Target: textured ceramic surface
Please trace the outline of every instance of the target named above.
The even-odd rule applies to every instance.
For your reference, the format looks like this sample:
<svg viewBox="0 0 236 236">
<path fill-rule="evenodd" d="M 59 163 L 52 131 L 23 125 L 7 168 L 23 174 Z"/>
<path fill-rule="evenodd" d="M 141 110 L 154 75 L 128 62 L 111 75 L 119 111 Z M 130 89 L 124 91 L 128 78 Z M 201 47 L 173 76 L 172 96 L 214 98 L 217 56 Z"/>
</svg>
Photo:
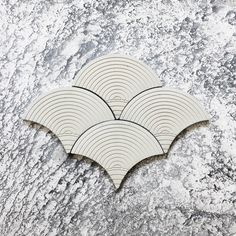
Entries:
<svg viewBox="0 0 236 236">
<path fill-rule="evenodd" d="M 46 235 L 75 236 L 100 235 L 105 236 L 116 235 L 207 236 L 233 236 L 236 231 L 235 195 L 236 167 L 236 139 L 235 134 L 236 124 L 235 103 L 236 19 L 233 4 L 228 5 L 223 1 L 173 1 L 124 1 L 42 1 L 2 1 L 0 9 L 0 24 L 2 30 L 0 36 L 0 78 L 0 137 L 0 236 Z M 153 69 L 164 86 L 178 89 L 196 97 L 212 118 L 208 124 L 195 125 L 181 135 L 169 151 L 167 159 L 152 158 L 144 161 L 130 172 L 119 192 L 115 192 L 111 179 L 100 167 L 86 158 L 76 159 L 68 159 L 59 140 L 44 128 L 38 125 L 28 126 L 22 119 L 22 115 L 32 100 L 40 95 L 61 87 L 71 86 L 78 70 L 97 57 L 105 55 L 112 52 L 127 54 L 144 62 Z"/>
<path fill-rule="evenodd" d="M 137 94 L 142 91 L 146 89 L 158 86 L 161 86 L 161 83 L 157 76 L 148 66 L 141 62 L 129 56 L 116 54 L 110 55 L 110 54 L 105 56 L 97 58 L 81 69 L 76 76 L 75 80 L 74 85 L 86 88 L 93 91 L 104 99 L 109 105 L 113 110 L 117 118 L 119 117 L 121 112 L 126 104 Z"/>
<path fill-rule="evenodd" d="M 69 153 L 72 147 L 79 136 L 86 130 L 97 123 L 105 121 L 114 119 L 114 114 L 108 105 L 100 98 L 92 92 L 82 88 L 66 87 L 68 88 L 63 88 L 54 90 L 38 98 L 32 103 L 23 116 L 23 119 L 37 123 L 44 126 L 50 130 L 59 138 L 62 143 L 64 147 L 66 152 Z"/>
<path fill-rule="evenodd" d="M 201 121 L 209 120 L 209 116 L 204 110 L 199 101 L 192 96 L 179 90 L 175 89 L 167 88 L 164 87 L 160 88 L 152 88 L 142 92 L 133 98 L 125 107 L 122 111 L 120 118 L 122 119 L 129 120 L 141 125 L 150 131 L 157 139 L 160 143 L 165 153 L 169 151 L 170 146 L 179 133 L 190 126 Z"/>
<path fill-rule="evenodd" d="M 124 177 L 129 170 L 139 162 L 146 158 L 157 155 L 163 154 L 162 148 L 159 142 L 151 132 L 139 125 L 128 121 L 121 121 L 114 120 L 101 123 L 92 127 L 81 135 L 73 146 L 71 153 L 83 155 L 90 158 L 100 164 L 108 173 L 112 179 L 117 189 L 120 185 Z"/>
<path fill-rule="evenodd" d="M 42 125 L 52 131 L 59 138 L 67 153 L 76 154 L 87 157 L 95 161 L 103 167 L 110 176 L 117 188 L 119 188 L 122 181 L 129 170 L 142 160 L 152 156 L 156 156 L 167 153 L 172 143 L 180 132 L 192 125 L 201 121 L 205 121 L 210 118 L 196 99 L 188 94 L 175 89 L 168 89 L 161 87 L 149 87 L 152 85 L 160 85 L 159 81 L 149 68 L 144 64 L 124 55 L 113 54 L 102 57 L 92 62 L 78 73 L 76 82 L 76 86 L 54 90 L 42 96 L 32 103 L 27 112 L 23 115 L 23 119 Z M 125 97 L 127 102 L 121 103 L 118 110 L 114 103 L 109 102 L 108 97 L 118 97 Z M 114 76 L 106 73 L 108 67 L 111 73 L 119 72 Z M 109 82 L 107 85 L 102 79 L 105 70 L 105 77 Z M 86 84 L 96 85 L 90 87 Z M 86 87 L 77 87 L 80 85 Z"/>
</svg>

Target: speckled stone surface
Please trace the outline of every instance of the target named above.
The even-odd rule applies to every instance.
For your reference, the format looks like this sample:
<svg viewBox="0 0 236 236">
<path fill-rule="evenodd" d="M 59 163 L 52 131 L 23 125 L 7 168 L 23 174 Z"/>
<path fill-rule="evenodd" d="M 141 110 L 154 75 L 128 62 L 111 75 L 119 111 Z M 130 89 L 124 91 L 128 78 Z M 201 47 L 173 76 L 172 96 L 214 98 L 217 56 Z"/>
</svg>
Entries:
<svg viewBox="0 0 236 236">
<path fill-rule="evenodd" d="M 236 8 L 233 0 L 224 1 L 204 0 L 200 1 L 182 0 L 143 1 L 137 0 L 84 1 L 42 0 L 37 1 L 3 0 L 0 4 L 0 23 L 1 27 L 0 42 L 0 149 L 0 236 L 19 235 L 23 236 L 42 235 L 78 236 L 83 235 L 124 235 L 207 236 L 236 235 Z M 130 171 L 120 190 L 117 193 L 108 175 L 95 163 L 85 158 L 67 157 L 59 140 L 44 128 L 37 125 L 29 125 L 21 120 L 21 116 L 31 101 L 37 96 L 51 89 L 63 86 L 70 86 L 78 70 L 92 59 L 113 52 L 125 53 L 145 62 L 154 70 L 164 85 L 182 89 L 198 98 L 212 117 L 209 123 L 198 124 L 182 133 L 171 149 L 167 157 L 152 158 L 144 161 Z"/>
</svg>

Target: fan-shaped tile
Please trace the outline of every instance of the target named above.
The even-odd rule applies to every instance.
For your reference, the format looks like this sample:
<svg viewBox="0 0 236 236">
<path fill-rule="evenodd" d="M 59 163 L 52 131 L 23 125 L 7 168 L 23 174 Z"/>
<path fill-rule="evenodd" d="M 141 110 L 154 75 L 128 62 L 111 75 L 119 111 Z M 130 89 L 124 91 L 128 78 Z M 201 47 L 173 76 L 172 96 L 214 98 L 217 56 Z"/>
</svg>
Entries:
<svg viewBox="0 0 236 236">
<path fill-rule="evenodd" d="M 152 132 L 156 136 L 163 148 L 165 152 L 167 152 L 171 144 L 177 135 L 183 130 L 189 126 L 200 121 L 204 121 L 209 119 L 208 115 L 200 104 L 197 99 L 190 95 L 176 89 L 164 88 L 152 88 L 142 92 L 133 98 L 126 106 L 122 112 L 120 117 L 121 119 L 130 120 L 139 124 L 143 126 Z"/>
<path fill-rule="evenodd" d="M 69 152 L 76 139 L 87 129 L 97 123 L 107 120 L 114 120 L 114 115 L 112 111 L 108 105 L 100 98 L 95 94 L 88 90 L 81 88 L 69 87 L 54 90 L 47 94 L 42 96 L 32 103 L 23 117 L 26 121 L 27 120 L 38 123 L 46 127 L 54 133 L 60 140 L 65 148 L 66 152 Z"/>
<path fill-rule="evenodd" d="M 121 111 L 130 99 L 138 93 L 148 88 L 162 86 L 159 80 L 155 74 L 148 66 L 143 63 L 128 56 L 116 54 L 109 55 L 104 56 L 94 60 L 84 67 L 81 70 L 76 77 L 74 85 L 75 86 L 83 87 L 93 91 L 103 98 L 108 103 L 115 113 L 116 117 L 119 117 Z"/>
<path fill-rule="evenodd" d="M 116 121 L 111 121 L 103 122 L 90 128 L 79 137 L 72 149 L 71 153 L 85 156 L 99 163 L 109 174 L 117 188 L 119 187 L 122 180 L 128 171 L 136 164 L 147 157 L 163 154 L 163 151 L 157 139 L 147 130 L 139 125 L 132 122 L 115 120 Z"/>
</svg>

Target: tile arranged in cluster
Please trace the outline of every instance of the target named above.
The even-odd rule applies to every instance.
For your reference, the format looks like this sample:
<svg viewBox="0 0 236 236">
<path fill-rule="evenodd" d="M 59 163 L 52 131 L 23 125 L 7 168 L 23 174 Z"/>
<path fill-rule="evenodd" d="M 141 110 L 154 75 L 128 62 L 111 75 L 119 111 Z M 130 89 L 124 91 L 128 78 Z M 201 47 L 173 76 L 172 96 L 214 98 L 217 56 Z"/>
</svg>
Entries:
<svg viewBox="0 0 236 236">
<path fill-rule="evenodd" d="M 143 63 L 128 56 L 113 54 L 96 59 L 81 69 L 77 76 L 73 86 L 54 90 L 42 96 L 32 103 L 25 114 L 24 119 L 41 124 L 53 132 L 59 139 L 63 145 L 67 153 L 77 154 L 85 156 L 95 161 L 105 169 L 112 179 L 117 189 L 118 188 L 127 172 L 136 164 L 142 160 L 148 157 L 167 153 L 172 143 L 178 134 L 186 128 L 195 123 L 208 120 L 209 117 L 197 100 L 192 96 L 176 89 L 166 88 L 162 88 L 159 80 L 151 69 Z"/>
</svg>

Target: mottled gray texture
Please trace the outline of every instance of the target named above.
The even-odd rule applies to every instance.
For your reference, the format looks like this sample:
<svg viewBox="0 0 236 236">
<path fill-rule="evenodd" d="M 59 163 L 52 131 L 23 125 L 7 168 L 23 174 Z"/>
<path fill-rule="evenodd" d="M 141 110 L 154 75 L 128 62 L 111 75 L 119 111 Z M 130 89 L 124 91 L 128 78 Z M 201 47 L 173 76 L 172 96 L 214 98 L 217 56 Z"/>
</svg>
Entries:
<svg viewBox="0 0 236 236">
<path fill-rule="evenodd" d="M 236 10 L 232 1 L 201 0 L 152 0 L 148 1 L 94 0 L 49 0 L 26 1 L 20 0 L 3 0 L 0 4 L 0 57 L 1 88 L 0 99 L 0 113 L 1 117 L 0 130 L 1 159 L 0 164 L 0 236 L 23 235 L 103 235 L 155 235 L 178 236 L 236 235 L 236 65 Z M 31 101 L 38 95 L 51 89 L 71 84 L 76 72 L 86 63 L 96 57 L 112 52 L 126 53 L 142 60 L 152 67 L 165 86 L 179 88 L 197 97 L 212 117 L 209 123 L 198 125 L 181 134 L 173 146 L 167 158 L 152 158 L 141 163 L 130 172 L 119 192 L 115 192 L 114 186 L 106 173 L 96 164 L 85 158 L 79 159 L 68 158 L 57 138 L 42 127 L 35 125 L 31 126 L 21 120 L 21 116 Z"/>
</svg>

